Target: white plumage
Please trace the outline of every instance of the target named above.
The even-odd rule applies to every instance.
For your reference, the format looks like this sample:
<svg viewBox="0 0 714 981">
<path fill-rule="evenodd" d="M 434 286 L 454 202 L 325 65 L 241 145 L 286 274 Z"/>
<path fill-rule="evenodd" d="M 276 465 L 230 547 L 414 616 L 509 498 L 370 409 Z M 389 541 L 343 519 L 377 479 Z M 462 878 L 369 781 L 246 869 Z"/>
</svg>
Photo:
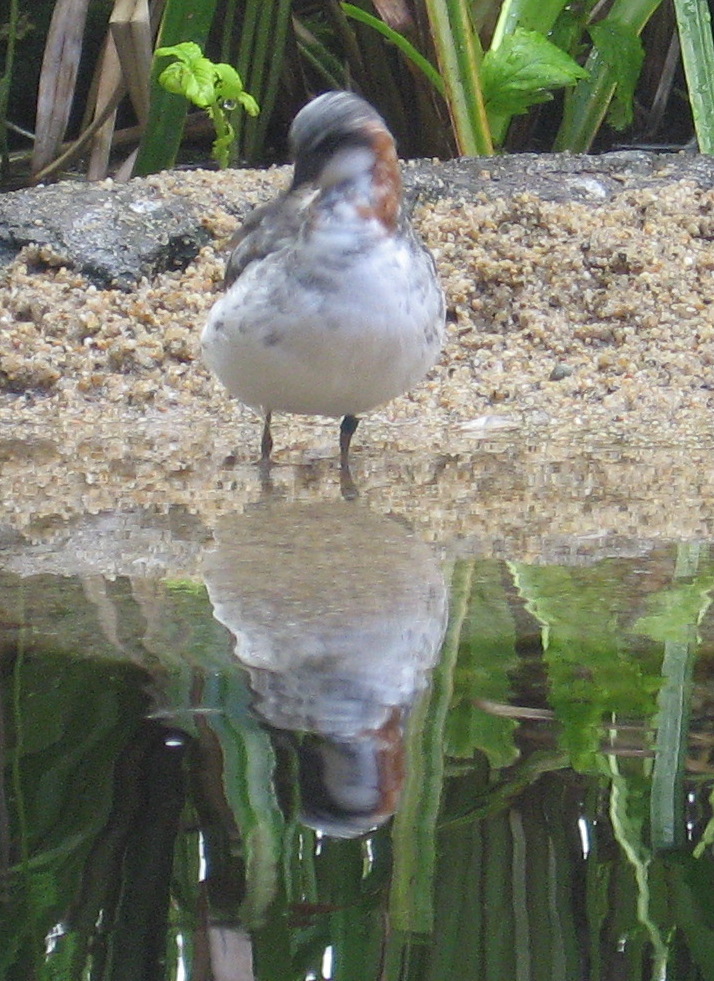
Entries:
<svg viewBox="0 0 714 981">
<path fill-rule="evenodd" d="M 262 456 L 270 454 L 270 412 L 275 411 L 344 417 L 341 442 L 344 465 L 357 415 L 382 404 L 414 386 L 437 360 L 443 339 L 444 301 L 431 255 L 416 238 L 401 209 L 401 184 L 394 142 L 381 118 L 366 102 L 349 93 L 327 93 L 307 105 L 297 116 L 290 131 L 296 169 L 290 190 L 278 200 L 248 216 L 226 271 L 227 292 L 214 304 L 202 336 L 204 359 L 234 396 L 266 414 Z"/>
</svg>

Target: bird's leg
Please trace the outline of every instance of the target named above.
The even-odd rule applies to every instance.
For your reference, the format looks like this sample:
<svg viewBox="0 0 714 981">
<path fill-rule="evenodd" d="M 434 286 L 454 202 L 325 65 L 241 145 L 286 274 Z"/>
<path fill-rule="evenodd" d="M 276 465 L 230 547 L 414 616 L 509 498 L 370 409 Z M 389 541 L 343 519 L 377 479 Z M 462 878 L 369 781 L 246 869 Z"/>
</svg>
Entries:
<svg viewBox="0 0 714 981">
<path fill-rule="evenodd" d="M 340 438 L 339 442 L 340 448 L 340 458 L 342 467 L 348 467 L 349 461 L 348 457 L 351 440 L 359 422 L 358 418 L 352 415 L 345 415 L 340 426 Z"/>
<path fill-rule="evenodd" d="M 347 414 L 342 420 L 340 427 L 340 475 L 341 491 L 344 498 L 348 500 L 353 500 L 359 495 L 351 475 L 349 464 L 349 450 L 351 439 L 357 427 L 359 421 L 357 417 Z"/>
<path fill-rule="evenodd" d="M 261 442 L 261 464 L 269 464 L 273 446 L 273 442 L 270 428 L 271 424 L 272 412 L 266 411 L 264 425 Z"/>
<path fill-rule="evenodd" d="M 273 442 L 270 428 L 271 424 L 271 412 L 266 410 L 262 436 L 261 441 L 261 457 L 258 463 L 262 493 L 267 496 L 272 494 L 274 490 L 271 473 L 272 466 L 271 455 L 273 446 Z"/>
</svg>

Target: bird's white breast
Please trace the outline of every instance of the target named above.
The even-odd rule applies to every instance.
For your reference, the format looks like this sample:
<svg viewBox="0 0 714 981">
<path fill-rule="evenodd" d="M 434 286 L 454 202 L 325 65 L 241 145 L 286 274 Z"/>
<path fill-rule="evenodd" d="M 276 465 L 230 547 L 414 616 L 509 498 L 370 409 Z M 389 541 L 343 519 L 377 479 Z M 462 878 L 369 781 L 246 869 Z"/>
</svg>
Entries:
<svg viewBox="0 0 714 981">
<path fill-rule="evenodd" d="M 231 393 L 248 405 L 269 410 L 336 416 L 363 412 L 385 402 L 415 385 L 435 362 L 441 346 L 444 319 L 443 298 L 429 255 L 409 236 L 388 234 L 377 221 L 358 217 L 345 206 L 306 227 L 295 243 L 250 264 L 212 309 L 201 339 L 205 359 Z"/>
</svg>

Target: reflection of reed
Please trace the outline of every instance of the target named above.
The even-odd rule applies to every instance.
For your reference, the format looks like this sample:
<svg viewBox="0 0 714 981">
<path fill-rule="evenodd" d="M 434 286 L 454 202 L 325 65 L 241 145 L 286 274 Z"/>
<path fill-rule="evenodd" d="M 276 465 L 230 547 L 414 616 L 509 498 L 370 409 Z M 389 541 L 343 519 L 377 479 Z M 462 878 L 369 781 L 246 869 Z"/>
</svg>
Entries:
<svg viewBox="0 0 714 981">
<path fill-rule="evenodd" d="M 688 754 L 685 761 L 685 767 L 688 772 L 703 774 L 714 774 L 714 732 L 708 731 L 690 731 L 689 736 Z M 712 721 L 709 717 L 705 722 L 711 726 Z M 692 724 L 697 724 L 695 719 Z"/>
<path fill-rule="evenodd" d="M 553 710 L 549 709 L 495 702 L 487 699 L 473 698 L 471 704 L 491 716 L 508 718 L 521 723 L 518 733 L 518 741 L 525 745 L 552 748 L 557 742 L 558 736 L 557 717 Z M 657 728 L 651 724 L 614 721 L 603 721 L 599 729 L 602 736 L 600 751 L 607 756 L 652 758 L 656 755 L 652 744 Z M 714 774 L 714 731 L 691 730 L 688 737 L 688 754 L 685 760 L 685 769 L 690 773 Z M 698 724 L 711 724 L 711 717 L 703 717 Z M 693 718 L 692 725 L 697 726 L 698 720 Z"/>
<path fill-rule="evenodd" d="M 0 903 L 7 900 L 8 879 L 10 863 L 10 824 L 9 820 L 7 796 L 5 788 L 5 782 L 1 775 L 5 773 L 6 765 L 6 744 L 3 703 L 0 699 Z"/>
</svg>

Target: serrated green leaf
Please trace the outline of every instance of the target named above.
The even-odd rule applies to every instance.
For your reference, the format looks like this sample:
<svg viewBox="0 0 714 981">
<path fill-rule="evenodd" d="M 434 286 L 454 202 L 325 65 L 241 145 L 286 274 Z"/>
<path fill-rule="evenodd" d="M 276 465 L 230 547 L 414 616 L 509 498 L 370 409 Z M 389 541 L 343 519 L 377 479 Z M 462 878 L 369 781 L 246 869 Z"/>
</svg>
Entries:
<svg viewBox="0 0 714 981">
<path fill-rule="evenodd" d="M 189 66 L 194 62 L 203 57 L 201 49 L 197 43 L 189 41 L 170 46 L 162 47 L 156 49 L 155 54 L 156 57 L 174 56 L 185 65 Z"/>
<path fill-rule="evenodd" d="M 504 38 L 499 47 L 486 53 L 481 68 L 481 80 L 485 103 L 488 113 L 515 115 L 524 113 L 534 104 L 547 101 L 552 98 L 551 89 L 573 85 L 580 79 L 587 77 L 587 72 L 566 53 L 558 48 L 540 33 L 519 28 L 512 34 Z"/>
<path fill-rule="evenodd" d="M 241 78 L 237 71 L 230 65 L 223 63 L 214 65 L 217 77 L 217 84 L 216 89 L 218 97 L 223 103 L 231 101 L 239 103 L 250 116 L 257 116 L 260 110 L 257 102 L 252 96 L 245 92 Z"/>
<path fill-rule="evenodd" d="M 602 60 L 614 74 L 616 83 L 615 91 L 607 116 L 608 121 L 616 130 L 622 130 L 631 124 L 633 117 L 633 100 L 635 88 L 644 58 L 644 49 L 639 36 L 633 28 L 618 21 L 607 18 L 587 28 L 594 46 Z"/>
<path fill-rule="evenodd" d="M 159 76 L 159 82 L 169 93 L 183 95 L 185 91 L 185 78 L 187 74 L 185 65 L 178 61 L 169 65 L 163 70 Z"/>
<path fill-rule="evenodd" d="M 159 76 L 159 82 L 167 91 L 181 95 L 199 107 L 204 108 L 216 101 L 216 76 L 215 67 L 211 61 L 202 57 L 194 60 L 189 64 L 182 60 L 174 62 L 165 68 Z"/>
<path fill-rule="evenodd" d="M 217 98 L 217 80 L 216 65 L 207 58 L 202 57 L 191 64 L 191 83 L 186 94 L 197 106 L 204 108 L 215 102 Z"/>
<path fill-rule="evenodd" d="M 256 100 L 251 95 L 244 91 L 239 95 L 237 100 L 242 106 L 247 113 L 251 116 L 257 116 L 260 112 L 260 108 Z"/>
<path fill-rule="evenodd" d="M 243 84 L 240 76 L 236 70 L 230 65 L 225 63 L 218 63 L 213 66 L 217 77 L 217 83 L 220 93 L 221 98 L 226 99 L 238 99 L 243 91 Z"/>
</svg>

